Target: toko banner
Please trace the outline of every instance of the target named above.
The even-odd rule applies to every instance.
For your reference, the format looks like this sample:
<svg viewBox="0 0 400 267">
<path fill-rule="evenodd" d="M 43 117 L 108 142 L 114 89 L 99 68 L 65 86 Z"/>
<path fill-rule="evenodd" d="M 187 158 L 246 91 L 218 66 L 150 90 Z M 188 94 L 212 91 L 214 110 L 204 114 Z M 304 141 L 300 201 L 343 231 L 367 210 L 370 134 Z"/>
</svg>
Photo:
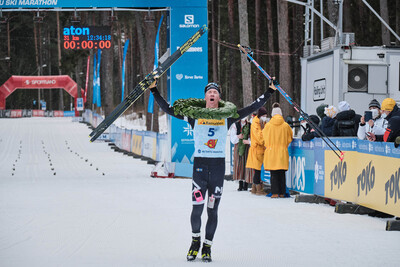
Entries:
<svg viewBox="0 0 400 267">
<path fill-rule="evenodd" d="M 344 158 L 342 162 L 335 153 L 330 150 L 320 138 L 316 138 L 306 143 L 296 138 L 289 147 L 289 169 L 287 173 L 287 187 L 292 190 L 326 197 L 351 202 L 400 217 L 400 148 L 395 148 L 393 143 L 377 142 L 371 142 L 354 138 L 331 138 L 334 142 L 344 153 Z"/>
</svg>

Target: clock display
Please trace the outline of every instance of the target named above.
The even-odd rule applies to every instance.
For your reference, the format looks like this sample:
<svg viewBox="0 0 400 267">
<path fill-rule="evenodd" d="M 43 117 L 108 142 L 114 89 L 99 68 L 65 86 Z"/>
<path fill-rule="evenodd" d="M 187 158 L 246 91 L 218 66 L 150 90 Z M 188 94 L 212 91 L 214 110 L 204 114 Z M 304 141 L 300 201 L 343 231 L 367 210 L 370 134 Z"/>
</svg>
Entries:
<svg viewBox="0 0 400 267">
<path fill-rule="evenodd" d="M 66 49 L 78 50 L 83 49 L 111 49 L 111 27 L 101 26 L 70 26 L 63 28 L 63 41 L 64 39 L 63 47 Z"/>
</svg>

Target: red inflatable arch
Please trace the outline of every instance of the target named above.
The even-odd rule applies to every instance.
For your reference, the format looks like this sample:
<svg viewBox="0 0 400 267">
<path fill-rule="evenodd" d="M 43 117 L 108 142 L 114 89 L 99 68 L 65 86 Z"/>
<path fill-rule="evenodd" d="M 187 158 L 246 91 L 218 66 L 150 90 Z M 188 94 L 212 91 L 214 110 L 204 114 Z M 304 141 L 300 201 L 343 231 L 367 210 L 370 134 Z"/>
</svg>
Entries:
<svg viewBox="0 0 400 267">
<path fill-rule="evenodd" d="M 5 109 L 6 105 L 6 98 L 17 89 L 53 89 L 58 88 L 63 89 L 69 93 L 75 100 L 75 109 L 76 109 L 77 89 L 77 83 L 71 79 L 68 75 L 60 75 L 58 76 L 11 76 L 0 88 L 0 110 Z"/>
</svg>

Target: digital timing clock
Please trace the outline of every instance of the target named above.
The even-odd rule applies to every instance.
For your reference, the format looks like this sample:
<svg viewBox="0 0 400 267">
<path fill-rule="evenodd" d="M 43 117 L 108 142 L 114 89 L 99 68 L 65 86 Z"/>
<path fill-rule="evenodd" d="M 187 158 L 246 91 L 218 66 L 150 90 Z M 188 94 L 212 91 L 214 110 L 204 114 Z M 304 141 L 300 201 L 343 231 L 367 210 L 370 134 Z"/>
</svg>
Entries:
<svg viewBox="0 0 400 267">
<path fill-rule="evenodd" d="M 63 45 L 65 49 L 79 50 L 82 49 L 111 49 L 111 27 L 107 26 L 76 26 L 63 27 L 63 38 L 64 42 Z"/>
</svg>

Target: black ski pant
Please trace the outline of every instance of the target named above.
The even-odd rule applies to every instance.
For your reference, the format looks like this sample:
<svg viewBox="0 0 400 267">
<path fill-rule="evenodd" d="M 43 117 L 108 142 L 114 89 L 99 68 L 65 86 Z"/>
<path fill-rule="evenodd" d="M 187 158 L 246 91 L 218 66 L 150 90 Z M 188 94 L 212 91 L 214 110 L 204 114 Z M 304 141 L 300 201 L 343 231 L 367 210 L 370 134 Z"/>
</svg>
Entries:
<svg viewBox="0 0 400 267">
<path fill-rule="evenodd" d="M 260 184 L 261 182 L 261 170 L 258 170 L 254 169 L 253 182 L 255 184 Z"/>
<path fill-rule="evenodd" d="M 271 188 L 272 194 L 284 195 L 286 192 L 286 185 L 285 170 L 272 170 L 270 171 L 271 175 Z"/>
<path fill-rule="evenodd" d="M 205 158 L 195 157 L 194 160 L 192 186 L 192 200 L 193 206 L 191 216 L 192 233 L 200 233 L 201 225 L 201 216 L 206 202 L 207 206 L 207 213 L 208 217 L 206 227 L 206 233 L 205 238 L 212 241 L 217 227 L 218 217 L 218 208 L 223 191 L 223 187 L 225 171 L 225 158 Z M 200 191 L 203 200 L 200 200 L 198 191 Z"/>
</svg>

